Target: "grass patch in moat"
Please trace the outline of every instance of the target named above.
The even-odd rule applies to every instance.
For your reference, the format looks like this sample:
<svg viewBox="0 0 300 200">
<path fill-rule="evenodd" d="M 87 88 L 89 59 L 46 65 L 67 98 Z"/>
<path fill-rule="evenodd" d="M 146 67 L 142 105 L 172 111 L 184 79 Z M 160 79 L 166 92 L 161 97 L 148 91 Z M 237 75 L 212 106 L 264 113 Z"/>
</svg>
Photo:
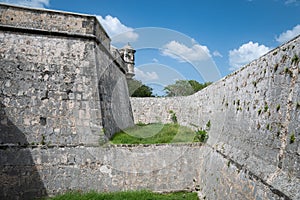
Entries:
<svg viewBox="0 0 300 200">
<path fill-rule="evenodd" d="M 116 144 L 149 144 L 170 143 L 183 143 L 200 142 L 204 141 L 199 141 L 199 137 L 197 137 L 197 132 L 196 132 L 189 128 L 184 126 L 180 126 L 178 123 L 168 124 L 155 123 L 153 124 L 147 124 L 149 125 L 142 124 L 138 124 L 133 127 L 120 132 L 115 134 L 113 138 L 111 139 L 111 143 Z"/>
<path fill-rule="evenodd" d="M 161 194 L 152 192 L 150 191 L 143 190 L 139 191 L 131 191 L 119 192 L 103 193 L 91 192 L 87 193 L 75 192 L 71 192 L 61 195 L 56 196 L 48 199 L 49 200 L 109 200 L 125 200 L 123 199 L 132 200 L 178 200 L 182 199 L 187 200 L 197 200 L 198 198 L 196 193 L 187 192 L 183 192 L 165 193 Z"/>
</svg>

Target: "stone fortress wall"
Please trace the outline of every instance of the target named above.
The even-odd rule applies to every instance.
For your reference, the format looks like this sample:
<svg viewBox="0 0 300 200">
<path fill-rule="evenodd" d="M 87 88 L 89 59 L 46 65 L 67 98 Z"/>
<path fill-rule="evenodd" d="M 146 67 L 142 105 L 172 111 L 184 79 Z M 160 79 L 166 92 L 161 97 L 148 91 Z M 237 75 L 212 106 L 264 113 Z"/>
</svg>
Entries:
<svg viewBox="0 0 300 200">
<path fill-rule="evenodd" d="M 124 63 L 119 59 L 115 59 L 110 52 L 110 40 L 105 32 L 95 17 L 68 13 L 12 7 L 1 5 L 0 9 L 1 29 L 1 47 L 0 51 L 1 61 L 1 103 L 7 117 L 11 119 L 13 124 L 19 127 L 26 136 L 28 144 L 40 144 L 41 141 L 55 145 L 76 145 L 80 144 L 97 145 L 105 131 L 108 136 L 125 127 L 132 125 L 132 118 L 125 75 L 126 71 Z M 13 136 L 6 139 L 1 143 L 24 143 Z M 123 124 L 118 124 L 118 118 L 122 119 Z M 119 107 L 122 112 L 118 112 Z"/>
<path fill-rule="evenodd" d="M 125 62 L 121 59 L 113 57 L 110 51 L 110 40 L 106 33 L 94 16 L 10 6 L 1 3 L 0 8 L 0 108 L 1 190 L 0 195 L 6 199 L 11 195 L 15 194 L 23 198 L 28 187 L 31 193 L 41 191 L 45 177 L 40 173 L 43 181 L 40 180 L 36 165 L 38 161 L 31 157 L 31 152 L 43 146 L 49 154 L 55 155 L 56 149 L 62 149 L 66 147 L 82 147 L 97 146 L 111 137 L 113 133 L 123 128 L 133 125 L 133 121 L 126 80 L 126 73 Z M 57 172 L 49 172 L 51 167 L 43 165 L 37 168 L 45 170 L 46 175 L 57 176 Z M 59 191 L 59 186 L 51 191 Z M 43 156 L 41 163 L 45 164 Z M 52 159 L 50 163 L 56 163 Z"/>
<path fill-rule="evenodd" d="M 110 40 L 101 26 L 93 16 L 45 10 L 23 8 L 0 4 L 0 199 L 29 199 L 40 196 L 53 195 L 71 190 L 90 191 L 109 191 L 133 189 L 148 189 L 156 191 L 170 191 L 187 190 L 198 191 L 201 198 L 212 199 L 299 199 L 299 119 L 300 102 L 299 79 L 299 62 L 295 56 L 300 57 L 300 41 L 299 37 L 276 49 L 237 72 L 228 76 L 196 94 L 188 97 L 170 98 L 152 98 L 146 99 L 132 98 L 130 104 L 126 82 L 126 68 L 122 60 L 114 57 L 117 52 L 110 52 Z M 208 144 L 130 145 L 113 146 L 100 144 L 118 130 L 133 125 L 131 105 L 135 122 L 170 122 L 169 110 L 174 110 L 180 124 L 199 128 L 211 121 Z M 292 134 L 297 138 L 294 142 L 290 141 Z"/>
<path fill-rule="evenodd" d="M 230 199 L 236 199 L 235 195 L 244 194 L 237 199 L 254 199 L 256 193 L 260 193 L 257 198 L 269 199 L 282 197 L 288 199 L 300 199 L 300 192 L 300 145 L 299 141 L 300 125 L 300 35 L 298 37 L 275 49 L 236 72 L 218 81 L 196 94 L 186 97 L 164 98 L 131 98 L 132 105 L 135 122 L 150 123 L 156 122 L 171 123 L 170 110 L 177 114 L 178 123 L 196 129 L 204 129 L 209 120 L 211 124 L 206 149 L 206 153 L 210 154 L 199 167 L 201 191 L 211 199 L 221 199 L 224 194 Z M 233 164 L 234 168 L 229 167 Z M 292 141 L 294 136 L 296 140 Z"/>
</svg>

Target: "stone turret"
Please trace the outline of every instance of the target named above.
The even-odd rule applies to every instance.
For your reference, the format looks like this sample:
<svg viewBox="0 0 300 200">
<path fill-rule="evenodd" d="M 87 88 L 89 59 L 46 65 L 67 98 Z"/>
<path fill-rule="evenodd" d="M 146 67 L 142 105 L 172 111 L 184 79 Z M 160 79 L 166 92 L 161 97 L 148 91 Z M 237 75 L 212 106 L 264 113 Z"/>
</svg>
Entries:
<svg viewBox="0 0 300 200">
<path fill-rule="evenodd" d="M 134 71 L 134 67 L 135 63 L 134 64 L 135 59 L 134 55 L 136 51 L 132 48 L 130 44 L 129 43 L 122 48 L 119 51 L 123 59 L 124 59 L 127 70 L 127 71 L 126 75 L 127 79 L 133 79 L 131 78 L 135 75 Z"/>
</svg>

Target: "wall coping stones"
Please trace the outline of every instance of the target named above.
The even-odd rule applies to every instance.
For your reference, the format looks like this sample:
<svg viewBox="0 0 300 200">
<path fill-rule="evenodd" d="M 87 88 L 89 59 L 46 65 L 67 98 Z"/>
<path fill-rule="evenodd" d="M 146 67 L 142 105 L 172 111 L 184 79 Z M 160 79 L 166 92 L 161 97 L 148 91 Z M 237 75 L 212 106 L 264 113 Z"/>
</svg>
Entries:
<svg viewBox="0 0 300 200">
<path fill-rule="evenodd" d="M 65 33 L 65 35 L 81 37 L 84 35 L 87 37 L 95 36 L 107 49 L 110 49 L 110 42 L 111 40 L 106 32 L 95 16 L 91 15 L 81 14 L 69 12 L 46 9 L 35 8 L 31 8 L 23 6 L 18 6 L 2 3 L 0 3 L 0 23 L 3 28 L 3 26 L 19 28 L 19 30 L 35 30 L 40 32 L 44 31 L 53 34 L 59 34 Z M 28 21 L 29 18 L 26 16 L 31 16 L 34 21 Z M 19 13 L 22 13 L 22 16 L 20 17 Z"/>
<path fill-rule="evenodd" d="M 97 16 L 76 13 L 46 9 L 35 8 L 31 8 L 24 6 L 18 6 L 2 3 L 0 3 L 0 29 L 3 31 L 50 36 L 75 38 L 95 41 L 99 46 L 102 51 L 114 61 L 123 74 L 126 74 L 126 67 L 122 58 L 114 57 L 120 55 L 114 55 L 111 51 L 110 38 L 96 17 Z M 28 21 L 29 17 L 34 18 L 33 21 Z M 67 23 L 65 21 L 72 22 L 72 24 Z"/>
</svg>

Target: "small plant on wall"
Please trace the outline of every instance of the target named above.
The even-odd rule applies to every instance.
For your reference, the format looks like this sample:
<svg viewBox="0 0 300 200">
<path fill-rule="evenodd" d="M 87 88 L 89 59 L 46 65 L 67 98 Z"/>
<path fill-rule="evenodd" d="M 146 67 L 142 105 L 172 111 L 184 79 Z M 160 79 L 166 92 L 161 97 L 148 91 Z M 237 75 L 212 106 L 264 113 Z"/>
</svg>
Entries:
<svg viewBox="0 0 300 200">
<path fill-rule="evenodd" d="M 296 139 L 295 134 L 294 132 L 293 132 L 290 137 L 290 144 L 294 143 Z"/>
<path fill-rule="evenodd" d="M 176 114 L 173 110 L 169 110 L 169 115 L 170 113 L 172 122 L 176 124 L 177 123 L 178 123 Z"/>
<path fill-rule="evenodd" d="M 209 130 L 211 127 L 211 121 L 209 120 L 206 125 L 207 130 Z"/>
<path fill-rule="evenodd" d="M 280 105 L 278 104 L 276 108 L 277 113 L 280 109 Z"/>
<path fill-rule="evenodd" d="M 291 64 L 298 65 L 300 61 L 299 57 L 297 55 L 293 55 L 295 56 L 292 58 Z"/>
<path fill-rule="evenodd" d="M 201 128 L 201 130 L 197 130 L 196 133 L 194 140 L 196 142 L 206 142 L 208 138 L 208 134 L 206 130 L 202 130 Z"/>
<path fill-rule="evenodd" d="M 194 140 L 196 142 L 206 142 L 208 138 L 208 131 L 210 130 L 211 126 L 211 121 L 209 120 L 206 124 L 205 129 L 198 129 L 196 132 L 196 134 Z"/>
</svg>

